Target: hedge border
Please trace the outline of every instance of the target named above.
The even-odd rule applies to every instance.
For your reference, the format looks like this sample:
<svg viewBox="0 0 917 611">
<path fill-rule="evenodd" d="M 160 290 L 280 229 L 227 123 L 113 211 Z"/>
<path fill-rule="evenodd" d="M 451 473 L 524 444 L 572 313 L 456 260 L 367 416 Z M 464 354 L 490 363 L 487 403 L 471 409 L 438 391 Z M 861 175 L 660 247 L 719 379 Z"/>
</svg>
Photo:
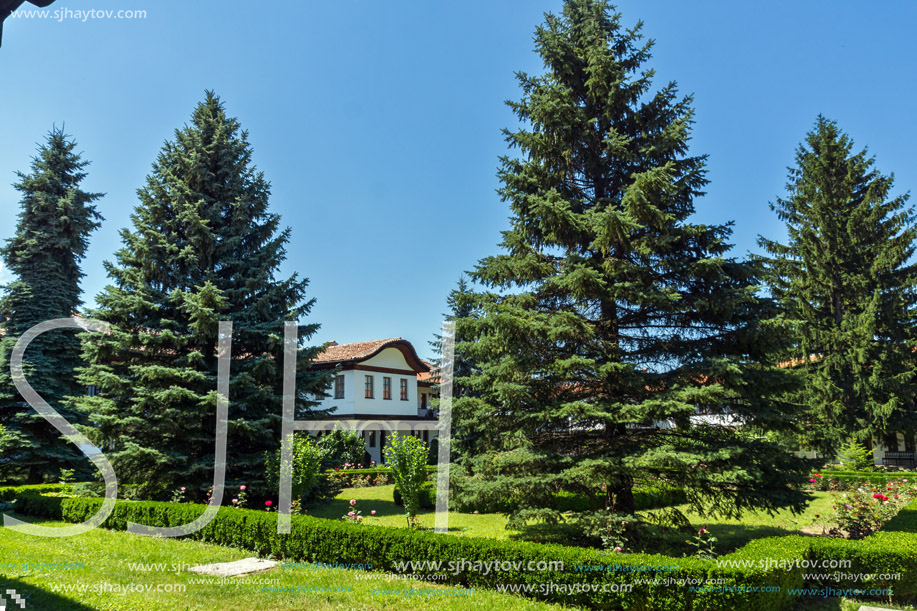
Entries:
<svg viewBox="0 0 917 611">
<path fill-rule="evenodd" d="M 719 558 L 720 562 L 646 554 L 613 555 L 599 551 L 555 545 L 465 537 L 445 537 L 422 531 L 365 525 L 294 515 L 292 535 L 277 535 L 277 514 L 260 511 L 222 508 L 214 520 L 191 538 L 290 560 L 333 563 L 371 563 L 375 570 L 396 571 L 398 562 L 455 561 L 563 562 L 564 570 L 468 572 L 450 575 L 447 583 L 492 589 L 503 583 L 530 585 L 537 590 L 526 595 L 548 601 L 607 609 L 681 609 L 695 611 L 779 611 L 791 609 L 799 596 L 789 590 L 828 586 L 838 589 L 891 588 L 899 601 L 906 602 L 917 596 L 917 500 L 906 507 L 880 532 L 860 541 L 797 536 L 756 539 L 733 553 Z M 51 492 L 45 487 L 0 488 L 0 498 L 18 495 L 16 510 L 23 514 L 70 522 L 84 522 L 101 507 L 101 499 L 69 498 L 40 496 L 39 492 Z M 177 526 L 191 521 L 203 513 L 203 505 L 145 502 L 118 502 L 104 527 L 124 531 L 128 521 L 161 526 Z M 850 560 L 850 566 L 836 571 L 843 573 L 901 573 L 901 580 L 856 581 L 804 582 L 803 573 L 834 573 L 834 569 L 801 568 L 800 560 L 817 561 Z M 630 592 L 582 592 L 573 595 L 550 589 L 550 584 L 565 586 L 614 584 L 634 586 Z M 723 586 L 743 589 L 728 591 L 712 585 L 707 591 L 692 591 L 689 585 L 679 585 L 667 580 L 724 580 Z M 761 586 L 780 586 L 780 593 L 763 593 L 751 591 Z M 662 568 L 678 565 L 677 572 Z M 642 582 L 656 578 L 659 584 Z"/>
<path fill-rule="evenodd" d="M 768 546 L 751 544 L 725 558 L 745 561 L 750 568 L 721 567 L 709 560 L 645 554 L 615 555 L 593 550 L 548 544 L 436 535 L 432 532 L 354 524 L 304 516 L 293 516 L 291 535 L 277 535 L 277 514 L 261 511 L 222 508 L 214 520 L 190 538 L 216 544 L 251 550 L 260 555 L 295 561 L 372 564 L 375 570 L 397 572 L 396 563 L 415 561 L 468 562 L 509 562 L 536 563 L 562 562 L 565 569 L 525 570 L 450 573 L 446 583 L 492 589 L 503 583 L 530 586 L 536 591 L 520 594 L 543 600 L 606 609 L 646 610 L 657 609 L 780 611 L 791 609 L 795 600 L 788 589 L 803 587 L 801 570 L 762 565 L 766 561 L 788 564 L 806 552 L 803 538 L 788 537 Z M 184 524 L 196 519 L 203 511 L 203 505 L 144 502 L 118 502 L 104 527 L 124 531 L 128 521 L 166 527 Z M 31 493 L 19 497 L 15 510 L 27 515 L 69 522 L 84 522 L 101 507 L 102 499 L 46 497 Z M 689 579 L 702 586 L 709 579 L 723 579 L 725 586 L 737 588 L 733 591 L 692 591 L 689 585 L 677 585 L 668 580 Z M 763 594 L 749 590 L 765 586 L 780 586 L 781 592 Z M 631 591 L 601 591 L 604 585 L 632 585 Z M 598 591 L 582 591 L 583 586 L 597 587 Z M 580 587 L 580 592 L 571 594 L 569 589 Z M 657 578 L 659 583 L 644 583 Z"/>
</svg>

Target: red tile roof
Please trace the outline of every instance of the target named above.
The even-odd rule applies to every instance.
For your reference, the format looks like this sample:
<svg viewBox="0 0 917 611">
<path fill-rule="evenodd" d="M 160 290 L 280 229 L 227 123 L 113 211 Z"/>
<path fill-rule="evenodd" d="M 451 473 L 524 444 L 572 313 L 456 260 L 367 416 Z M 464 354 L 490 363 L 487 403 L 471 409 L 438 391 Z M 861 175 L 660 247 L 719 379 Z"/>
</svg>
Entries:
<svg viewBox="0 0 917 611">
<path fill-rule="evenodd" d="M 403 353 L 408 364 L 419 373 L 428 371 L 429 365 L 418 357 L 411 343 L 401 337 L 366 341 L 340 345 L 335 342 L 331 342 L 325 345 L 325 351 L 315 358 L 314 363 L 321 365 L 330 365 L 339 363 L 363 361 L 372 357 L 387 348 L 397 348 Z"/>
<path fill-rule="evenodd" d="M 430 371 L 418 373 L 417 378 L 418 382 L 425 382 L 430 383 L 434 382 L 434 377 L 437 373 L 437 366 L 433 363 L 423 359 L 421 359 L 422 363 L 428 367 Z"/>
</svg>

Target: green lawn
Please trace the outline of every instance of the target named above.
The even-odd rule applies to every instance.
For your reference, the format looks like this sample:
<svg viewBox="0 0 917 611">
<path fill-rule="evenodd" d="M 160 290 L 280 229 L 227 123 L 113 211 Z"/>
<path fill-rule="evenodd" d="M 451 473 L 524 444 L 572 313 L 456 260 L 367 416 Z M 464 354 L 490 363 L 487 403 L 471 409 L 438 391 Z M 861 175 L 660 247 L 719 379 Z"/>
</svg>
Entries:
<svg viewBox="0 0 917 611">
<path fill-rule="evenodd" d="M 823 528 L 816 521 L 823 522 L 834 513 L 832 497 L 828 492 L 818 492 L 803 513 L 794 515 L 788 510 L 781 510 L 772 515 L 764 511 L 745 512 L 740 519 L 708 518 L 690 511 L 687 505 L 677 506 L 696 528 L 706 527 L 717 539 L 717 550 L 731 550 L 742 546 L 754 539 L 771 536 L 782 536 L 790 534 L 819 534 Z M 822 516 L 817 520 L 816 515 Z"/>
<path fill-rule="evenodd" d="M 821 532 L 821 527 L 815 524 L 815 515 L 828 516 L 833 513 L 831 495 L 826 492 L 819 492 L 803 513 L 795 516 L 788 510 L 781 510 L 772 516 L 764 512 L 746 512 L 740 519 L 706 518 L 690 511 L 687 505 L 676 506 L 684 513 L 695 528 L 707 527 L 718 540 L 716 549 L 723 551 L 735 549 L 756 538 L 794 534 Z M 403 508 L 393 502 L 394 485 L 345 489 L 331 503 L 308 509 L 309 516 L 340 520 L 350 509 L 349 501 L 355 498 L 368 524 L 401 527 L 406 526 Z M 501 514 L 470 514 L 451 512 L 449 518 L 450 534 L 487 537 L 497 539 L 517 538 L 520 532 L 506 529 L 507 517 Z M 679 551 L 691 551 L 688 546 L 682 545 L 689 536 L 683 533 L 672 533 L 672 537 L 665 537 L 666 543 L 676 545 Z M 423 511 L 420 515 L 422 527 L 433 528 L 435 515 L 433 511 Z M 370 510 L 376 510 L 376 516 L 370 516 Z M 652 548 L 653 552 L 665 550 Z M 551 538 L 549 533 L 544 538 Z"/>
<path fill-rule="evenodd" d="M 321 518 L 338 519 L 347 514 L 350 509 L 349 500 L 356 499 L 367 524 L 386 526 L 407 527 L 404 509 L 393 502 L 394 485 L 379 486 L 346 489 L 329 503 L 308 509 L 308 515 Z M 449 526 L 450 534 L 486 537 L 497 539 L 509 539 L 516 531 L 506 530 L 507 518 L 501 514 L 471 514 L 451 512 L 449 516 Z M 432 529 L 434 525 L 435 512 L 431 510 L 423 510 L 419 515 L 422 527 Z M 370 515 L 371 509 L 377 512 L 375 516 Z"/>
<path fill-rule="evenodd" d="M 187 572 L 188 566 L 236 560 L 253 556 L 251 552 L 201 543 L 192 540 L 158 539 L 99 529 L 83 535 L 64 539 L 31 537 L 3 529 L 0 539 L 0 587 L 28 596 L 26 608 L 45 611 L 66 610 L 150 611 L 163 609 L 264 611 L 329 609 L 368 610 L 408 610 L 425 611 L 432 608 L 456 611 L 471 609 L 541 610 L 561 607 L 478 589 L 469 595 L 445 594 L 454 588 L 403 579 L 379 580 L 385 574 L 339 569 L 279 569 L 252 576 L 253 580 L 278 580 L 274 583 L 248 583 L 233 579 L 202 584 L 201 576 Z M 415 595 L 373 592 L 379 589 L 397 589 L 414 587 Z M 164 565 L 163 569 L 140 571 L 133 564 Z M 151 587 L 153 591 L 118 593 L 126 587 Z M 64 564 L 82 564 L 82 568 L 63 568 Z M 288 588 L 284 591 L 262 591 L 266 588 Z M 170 592 L 156 592 L 157 588 L 174 590 Z M 317 592 L 316 587 L 330 590 Z"/>
</svg>

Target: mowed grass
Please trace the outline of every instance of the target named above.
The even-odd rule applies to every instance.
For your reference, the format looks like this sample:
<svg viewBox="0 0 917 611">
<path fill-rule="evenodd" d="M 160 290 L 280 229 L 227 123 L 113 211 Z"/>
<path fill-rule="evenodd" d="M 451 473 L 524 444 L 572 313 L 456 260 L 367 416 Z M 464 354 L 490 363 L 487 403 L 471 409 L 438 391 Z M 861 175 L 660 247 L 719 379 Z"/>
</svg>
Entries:
<svg viewBox="0 0 917 611">
<path fill-rule="evenodd" d="M 757 538 L 821 532 L 821 525 L 834 513 L 831 495 L 826 492 L 818 492 L 803 513 L 794 515 L 788 510 L 781 510 L 770 516 L 766 511 L 752 511 L 743 513 L 741 518 L 733 519 L 705 517 L 691 511 L 687 504 L 677 506 L 696 529 L 707 527 L 718 540 L 716 546 L 718 551 L 734 550 Z M 319 518 L 340 519 L 351 509 L 349 501 L 354 498 L 367 524 L 394 527 L 406 527 L 404 509 L 393 502 L 394 485 L 345 489 L 332 501 L 322 506 L 310 508 L 308 514 Z M 454 535 L 484 537 L 502 540 L 519 538 L 520 532 L 506 529 L 507 517 L 501 514 L 473 514 L 449 512 L 449 532 Z M 674 544 L 672 552 L 679 556 L 692 550 L 683 542 L 690 534 L 673 532 L 671 537 L 666 537 L 663 545 Z M 435 511 L 423 510 L 419 515 L 422 527 L 432 529 L 434 525 Z M 547 529 L 545 538 L 560 543 L 564 542 L 550 537 L 548 531 L 555 530 L 561 538 L 565 534 L 563 528 L 554 527 Z M 665 553 L 664 549 L 654 548 L 650 551 Z M 376 516 L 370 514 L 370 510 L 376 510 Z"/>
<path fill-rule="evenodd" d="M 255 556 L 252 552 L 188 540 L 153 538 L 100 529 L 71 538 L 39 538 L 0 528 L 0 588 L 14 590 L 28 598 L 26 608 L 46 611 L 83 610 L 151 611 L 160 609 L 267 611 L 294 610 L 407 610 L 426 611 L 432 608 L 453 611 L 470 609 L 543 610 L 565 608 L 486 590 L 474 589 L 471 594 L 459 594 L 455 588 L 388 576 L 384 574 L 342 569 L 281 568 L 245 578 L 220 579 L 204 577 L 187 571 L 188 567 L 203 564 L 232 561 Z M 74 569 L 51 568 L 47 565 L 83 565 Z M 139 571 L 136 564 L 165 566 Z M 411 590 L 415 593 L 409 596 L 391 590 Z M 41 522 L 45 526 L 64 526 L 59 523 Z"/>
<path fill-rule="evenodd" d="M 793 534 L 820 534 L 823 526 L 834 513 L 833 507 L 834 503 L 829 492 L 816 492 L 813 499 L 801 514 L 794 514 L 786 509 L 778 511 L 771 515 L 764 511 L 744 512 L 741 518 L 735 519 L 705 517 L 689 510 L 687 505 L 677 506 L 686 516 L 693 526 L 697 528 L 706 527 L 718 539 L 716 546 L 718 551 L 737 549 L 754 539 L 772 536 L 783 536 Z"/>
<path fill-rule="evenodd" d="M 362 513 L 365 523 L 381 526 L 396 527 L 407 527 L 404 508 L 395 504 L 393 499 L 394 485 L 344 489 L 333 501 L 323 505 L 309 508 L 307 514 L 314 517 L 339 520 L 349 512 L 351 508 L 349 501 L 353 499 L 357 500 L 357 507 Z M 507 517 L 501 514 L 473 514 L 449 512 L 449 533 L 461 536 L 485 537 L 502 540 L 512 538 L 518 532 L 506 529 Z M 422 510 L 419 514 L 421 528 L 434 529 L 435 510 Z M 370 515 L 372 510 L 376 510 L 376 515 Z"/>
</svg>

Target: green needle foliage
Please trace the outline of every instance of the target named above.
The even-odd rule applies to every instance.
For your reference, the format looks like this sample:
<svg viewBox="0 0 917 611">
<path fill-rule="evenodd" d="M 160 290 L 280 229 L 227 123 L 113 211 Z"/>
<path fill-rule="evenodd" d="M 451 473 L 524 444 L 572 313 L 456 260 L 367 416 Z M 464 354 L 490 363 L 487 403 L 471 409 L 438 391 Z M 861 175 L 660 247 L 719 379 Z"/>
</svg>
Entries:
<svg viewBox="0 0 917 611">
<path fill-rule="evenodd" d="M 796 153 L 796 166 L 789 170 L 788 195 L 771 206 L 786 224 L 789 238 L 785 244 L 759 237 L 759 243 L 772 257 L 763 257 L 771 290 L 784 308 L 782 320 L 793 333 L 795 361 L 806 381 L 802 399 L 809 410 L 803 429 L 809 442 L 831 456 L 851 434 L 861 441 L 870 440 L 889 430 L 914 433 L 917 426 L 914 398 L 917 394 L 915 316 L 917 270 L 911 262 L 917 233 L 907 195 L 890 197 L 894 177 L 881 175 L 865 150 L 855 153 L 853 141 L 835 123 L 820 116 Z"/>
<path fill-rule="evenodd" d="M 448 312 L 443 315 L 445 320 L 453 322 L 462 319 L 473 318 L 478 315 L 475 296 L 465 274 L 462 274 L 447 298 Z M 474 427 L 466 427 L 460 419 L 461 413 L 454 413 L 453 417 L 452 446 L 452 458 L 463 464 L 470 460 L 473 447 L 473 435 Z M 471 376 L 475 366 L 462 354 L 455 350 L 453 361 L 453 397 L 461 397 L 469 394 L 472 390 L 461 382 Z M 441 335 L 437 332 L 429 343 L 435 355 L 433 362 L 437 368 L 441 366 L 443 345 Z M 435 448 L 431 443 L 430 464 L 435 464 L 438 459 L 438 440 Z M 470 339 L 456 333 L 454 340 L 456 345 Z M 435 369 L 433 379 L 438 387 L 441 382 L 438 370 Z M 434 403 L 436 408 L 440 407 L 438 398 Z"/>
<path fill-rule="evenodd" d="M 694 202 L 705 186 L 705 157 L 687 154 L 693 113 L 690 97 L 680 98 L 673 82 L 652 93 L 652 70 L 645 67 L 653 42 L 642 42 L 641 24 L 626 30 L 611 5 L 601 0 L 567 0 L 560 16 L 549 14 L 534 38 L 547 72 L 540 76 L 518 73 L 522 99 L 509 103 L 523 125 L 504 134 L 519 156 L 501 158 L 501 196 L 510 206 L 510 229 L 503 233 L 503 254 L 482 259 L 472 276 L 490 290 L 478 295 L 479 316 L 458 320 L 458 335 L 473 338 L 457 348 L 476 368 L 466 383 L 473 391 L 455 402 L 455 410 L 464 426 L 473 426 L 472 493 L 483 501 L 513 500 L 515 525 L 529 518 L 548 521 L 567 519 L 555 505 L 558 493 L 594 495 L 605 487 L 604 512 L 633 514 L 635 478 L 654 476 L 685 489 L 694 506 L 730 515 L 747 508 L 801 507 L 805 497 L 791 485 L 805 476 L 800 464 L 771 444 L 724 426 L 708 426 L 692 418 L 698 409 L 732 408 L 730 417 L 749 426 L 790 427 L 791 406 L 776 399 L 791 388 L 791 375 L 768 362 L 769 334 L 761 325 L 772 305 L 757 296 L 755 267 L 728 257 L 730 226 L 693 224 Z"/>
<path fill-rule="evenodd" d="M 100 396 L 81 398 L 76 404 L 88 413 L 93 427 L 86 432 L 107 453 L 122 483 L 139 485 L 150 495 L 178 486 L 205 489 L 213 480 L 217 391 L 217 327 L 220 320 L 233 321 L 227 478 L 249 485 L 263 483 L 265 457 L 279 447 L 282 406 L 282 361 L 284 322 L 306 317 L 315 300 L 305 300 L 307 281 L 298 277 L 277 278 L 291 231 L 280 228 L 280 216 L 269 211 L 270 186 L 252 164 L 252 150 L 238 120 L 228 117 L 219 98 L 209 91 L 204 101 L 195 108 L 190 125 L 176 131 L 175 139 L 165 144 L 144 187 L 138 191 L 140 201 L 132 216 L 133 228 L 121 231 L 123 246 L 106 268 L 113 282 L 97 298 L 99 308 L 92 315 L 113 325 L 112 335 L 86 334 L 84 346 L 88 367 L 83 371 L 82 382 L 99 387 Z M 313 404 L 304 395 L 324 391 L 329 381 L 324 373 L 306 370 L 319 348 L 301 348 L 298 371 L 298 419 L 308 415 Z M 300 326 L 300 345 L 317 330 L 318 324 Z"/>
<path fill-rule="evenodd" d="M 7 427 L 11 445 L 16 449 L 0 467 L 0 479 L 25 479 L 31 483 L 40 483 L 45 476 L 52 477 L 62 469 L 72 468 L 88 473 L 89 464 L 75 447 L 67 441 L 22 398 L 15 389 L 10 371 L 10 358 L 18 338 L 35 325 L 54 319 L 72 317 L 82 303 L 80 281 L 84 277 L 79 264 L 88 250 L 89 236 L 99 225 L 101 218 L 93 203 L 102 196 L 79 188 L 86 175 L 85 168 L 90 164 L 75 152 L 77 144 L 61 130 L 53 129 L 32 161 L 30 174 L 19 173 L 15 188 L 23 195 L 15 234 L 0 251 L 5 266 L 16 276 L 0 302 L 0 311 L 6 318 L 0 325 L 0 421 Z M 65 397 L 86 391 L 77 383 L 75 369 L 81 364 L 79 338 L 71 331 L 58 330 L 46 333 L 33 340 L 24 357 L 23 366 L 27 381 L 51 406 L 72 423 L 80 422 L 79 415 L 62 403 Z"/>
</svg>

